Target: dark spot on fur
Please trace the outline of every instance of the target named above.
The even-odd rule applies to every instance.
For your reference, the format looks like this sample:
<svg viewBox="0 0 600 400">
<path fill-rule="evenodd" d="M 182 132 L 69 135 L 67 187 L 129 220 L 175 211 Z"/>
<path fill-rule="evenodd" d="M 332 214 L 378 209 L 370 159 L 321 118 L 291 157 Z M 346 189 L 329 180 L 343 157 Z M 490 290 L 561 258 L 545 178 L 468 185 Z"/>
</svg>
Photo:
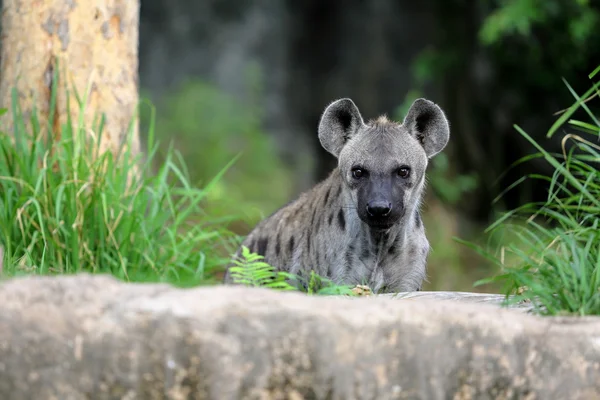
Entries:
<svg viewBox="0 0 600 400">
<path fill-rule="evenodd" d="M 340 196 L 342 191 L 342 187 L 341 182 L 338 186 L 337 191 L 335 197 L 336 201 Z"/>
<path fill-rule="evenodd" d="M 415 247 L 410 247 L 409 250 L 409 257 L 415 257 L 417 252 Z"/>
<path fill-rule="evenodd" d="M 279 231 L 276 238 L 276 245 L 275 247 L 276 255 L 279 256 L 281 251 L 281 234 Z"/>
<path fill-rule="evenodd" d="M 314 206 L 313 211 L 311 218 L 311 222 L 310 225 L 311 227 L 314 226 L 315 216 L 316 216 L 317 208 L 315 207 Z"/>
<path fill-rule="evenodd" d="M 318 250 L 318 246 L 317 245 L 317 250 L 315 252 L 315 265 L 319 267 L 323 266 L 322 265 L 320 258 L 320 254 Z"/>
<path fill-rule="evenodd" d="M 333 218 L 334 214 L 333 211 L 332 211 L 329 216 L 328 219 L 328 224 L 331 225 L 332 223 Z"/>
<path fill-rule="evenodd" d="M 293 254 L 294 248 L 294 243 L 295 239 L 294 236 L 291 236 L 289 242 L 288 247 L 290 254 Z"/>
<path fill-rule="evenodd" d="M 345 229 L 345 223 L 346 225 L 343 209 L 340 209 L 338 213 L 338 223 L 340 227 L 340 228 L 343 232 Z"/>
<path fill-rule="evenodd" d="M 395 255 L 397 250 L 395 241 L 393 244 L 392 242 L 392 244 L 388 250 L 388 253 L 391 255 Z"/>
<path fill-rule="evenodd" d="M 319 230 L 321 225 L 322 219 L 321 217 L 318 217 L 316 222 L 315 229 L 315 234 Z"/>
<path fill-rule="evenodd" d="M 257 254 L 264 256 L 266 256 L 267 249 L 268 247 L 268 239 L 267 237 L 263 237 L 258 240 L 258 247 Z"/>
<path fill-rule="evenodd" d="M 369 258 L 371 254 L 367 246 L 365 246 L 362 250 L 361 254 L 361 258 L 364 260 Z"/>
<path fill-rule="evenodd" d="M 416 211 L 415 214 L 415 223 L 417 228 L 420 228 L 422 223 L 421 217 L 419 211 Z"/>
<path fill-rule="evenodd" d="M 353 263 L 354 248 L 349 248 L 348 252 L 346 254 L 346 264 L 345 266 L 347 270 Z"/>
<path fill-rule="evenodd" d="M 417 291 L 421 291 L 421 288 L 420 287 L 415 290 Z"/>
<path fill-rule="evenodd" d="M 354 259 L 354 257 L 355 253 L 356 255 L 356 248 L 354 244 L 351 244 L 348 246 L 348 250 L 345 256 L 346 260 L 346 264 L 345 266 L 347 270 L 352 264 Z"/>
<path fill-rule="evenodd" d="M 331 187 L 329 187 L 327 191 L 324 199 L 323 206 L 326 206 L 331 192 Z"/>
<path fill-rule="evenodd" d="M 306 241 L 307 249 L 307 253 L 310 254 L 311 246 L 311 233 L 310 229 L 308 229 L 306 235 Z"/>
</svg>

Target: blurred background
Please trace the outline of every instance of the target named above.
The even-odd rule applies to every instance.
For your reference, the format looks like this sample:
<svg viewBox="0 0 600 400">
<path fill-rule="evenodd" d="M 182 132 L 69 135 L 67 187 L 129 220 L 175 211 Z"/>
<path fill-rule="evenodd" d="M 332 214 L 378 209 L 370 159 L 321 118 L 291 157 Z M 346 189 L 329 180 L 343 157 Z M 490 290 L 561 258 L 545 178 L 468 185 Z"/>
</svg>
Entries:
<svg viewBox="0 0 600 400">
<path fill-rule="evenodd" d="M 553 173 L 547 164 L 535 160 L 511 169 L 511 163 L 535 151 L 512 126 L 516 123 L 548 149 L 560 151 L 560 135 L 550 141 L 543 137 L 559 112 L 574 101 L 562 77 L 580 94 L 590 86 L 587 77 L 600 60 L 600 1 L 594 0 L 250 0 L 142 0 L 140 28 L 140 84 L 143 96 L 151 100 L 157 109 L 156 133 L 166 148 L 171 141 L 184 157 L 193 180 L 202 187 L 237 155 L 242 154 L 211 192 L 207 207 L 212 215 L 239 216 L 229 227 L 243 236 L 260 220 L 317 182 L 335 166 L 335 159 L 319 146 L 316 129 L 321 112 L 334 99 L 351 96 L 366 119 L 383 114 L 401 120 L 411 101 L 424 96 L 443 107 L 451 123 L 451 141 L 446 150 L 432 161 L 423 213 L 432 249 L 429 264 L 429 281 L 423 290 L 487 290 L 471 287 L 474 281 L 495 272 L 469 249 L 453 240 L 453 236 L 476 241 L 497 213 L 525 202 L 545 199 L 546 189 L 540 182 L 524 182 L 494 203 L 494 199 L 512 183 L 527 173 Z"/>
</svg>

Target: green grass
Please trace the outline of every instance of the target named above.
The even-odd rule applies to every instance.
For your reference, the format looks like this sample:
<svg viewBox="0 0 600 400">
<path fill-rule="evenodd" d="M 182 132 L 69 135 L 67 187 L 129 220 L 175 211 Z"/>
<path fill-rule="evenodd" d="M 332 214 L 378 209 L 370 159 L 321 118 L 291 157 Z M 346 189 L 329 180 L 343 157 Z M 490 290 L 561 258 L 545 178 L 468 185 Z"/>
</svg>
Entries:
<svg viewBox="0 0 600 400">
<path fill-rule="evenodd" d="M 175 150 L 173 144 L 166 149 L 155 140 L 155 108 L 148 104 L 146 119 L 148 127 L 147 148 L 139 154 L 132 151 L 132 129 L 127 134 L 128 140 L 116 155 L 110 152 L 100 153 L 99 146 L 103 128 L 103 119 L 97 119 L 92 126 L 86 126 L 83 119 L 85 99 L 74 96 L 79 105 L 80 114 L 76 120 L 70 118 L 58 134 L 52 131 L 52 118 L 42 126 L 34 109 L 30 120 L 25 120 L 14 93 L 11 110 L 1 110 L 0 115 L 11 111 L 15 124 L 13 133 L 0 132 L 0 249 L 4 252 L 2 276 L 74 274 L 81 272 L 112 275 L 122 280 L 134 282 L 167 282 L 181 287 L 215 283 L 239 244 L 240 238 L 223 227 L 236 218 L 206 205 L 227 194 L 214 194 L 222 183 L 224 174 L 240 157 L 231 156 L 220 170 L 211 165 L 214 175 L 201 189 L 193 185 L 183 155 Z M 235 283 L 281 290 L 292 290 L 321 295 L 336 294 L 355 295 L 349 286 L 338 285 L 311 272 L 307 277 L 277 271 L 245 247 L 232 272 Z M 214 157 L 223 157 L 223 149 L 204 149 Z M 54 87 L 52 101 L 56 99 Z"/>
<path fill-rule="evenodd" d="M 470 243 L 462 241 L 502 269 L 497 276 L 476 283 L 480 284 L 492 282 L 502 283 L 509 301 L 529 300 L 534 304 L 538 313 L 544 315 L 600 315 L 600 169 L 600 123 L 592 108 L 597 111 L 598 99 L 591 96 L 600 94 L 598 82 L 581 97 L 566 83 L 576 100 L 551 127 L 547 136 L 550 137 L 560 130 L 577 131 L 568 133 L 562 139 L 563 150 L 561 154 L 551 154 L 519 127 L 514 128 L 537 149 L 536 153 L 519 161 L 525 162 L 534 158 L 542 158 L 554 168 L 553 176 L 531 175 L 517 181 L 516 185 L 527 179 L 540 179 L 548 182 L 549 188 L 546 201 L 538 204 L 526 204 L 505 214 L 492 224 L 486 231 L 492 235 L 509 233 L 509 239 L 495 252 L 490 252 Z M 587 122 L 571 118 L 576 111 L 582 111 L 590 118 Z M 599 72 L 599 68 L 589 75 L 591 80 Z"/>
<path fill-rule="evenodd" d="M 0 245 L 4 250 L 4 276 L 39 274 L 67 274 L 83 272 L 110 274 L 127 281 L 166 282 L 181 286 L 197 285 L 214 281 L 214 273 L 221 270 L 234 250 L 235 237 L 222 228 L 225 217 L 215 218 L 204 213 L 203 205 L 207 196 L 221 178 L 225 167 L 201 188 L 194 187 L 180 155 L 170 147 L 159 165 L 154 165 L 158 147 L 154 139 L 154 110 L 151 106 L 147 147 L 143 155 L 132 153 L 129 139 L 116 157 L 110 152 L 99 154 L 99 141 L 103 128 L 103 118 L 97 118 L 93 126 L 84 126 L 83 110 L 61 127 L 60 135 L 52 131 L 53 120 L 42 126 L 35 110 L 26 122 L 14 93 L 11 111 L 15 121 L 14 132 L 0 132 Z M 71 94 L 69 98 L 85 105 L 85 100 Z M 57 100 L 53 89 L 52 103 Z"/>
<path fill-rule="evenodd" d="M 260 220 L 288 201 L 292 195 L 294 178 L 290 169 L 279 156 L 274 139 L 264 131 L 261 90 L 258 78 L 248 78 L 248 95 L 235 97 L 206 82 L 194 80 L 187 81 L 157 100 L 156 136 L 164 143 L 172 141 L 188 165 L 190 180 L 200 186 L 205 186 L 233 157 L 239 157 L 225 175 L 215 183 L 207 197 L 205 208 L 210 215 L 228 217 L 235 213 L 238 221 L 232 227 L 237 233 L 244 234 Z M 159 160 L 167 148 L 163 145 L 158 152 Z"/>
</svg>

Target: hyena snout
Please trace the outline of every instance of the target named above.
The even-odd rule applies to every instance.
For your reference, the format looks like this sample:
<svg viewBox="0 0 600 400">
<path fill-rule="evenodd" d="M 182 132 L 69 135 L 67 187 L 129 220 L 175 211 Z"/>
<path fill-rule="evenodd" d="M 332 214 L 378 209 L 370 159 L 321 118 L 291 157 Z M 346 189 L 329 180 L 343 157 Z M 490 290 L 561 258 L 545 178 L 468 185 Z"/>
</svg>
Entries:
<svg viewBox="0 0 600 400">
<path fill-rule="evenodd" d="M 389 216 L 392 211 L 392 203 L 388 201 L 381 200 L 372 201 L 367 203 L 366 208 L 367 213 L 370 217 L 379 218 L 384 218 Z"/>
<path fill-rule="evenodd" d="M 361 220 L 372 228 L 377 229 L 388 229 L 399 221 L 402 217 L 404 213 L 404 201 L 405 191 L 403 187 L 395 181 L 391 174 L 375 172 L 371 174 L 362 174 L 359 179 L 353 176 L 352 186 L 356 193 L 356 208 L 358 215 Z"/>
<path fill-rule="evenodd" d="M 403 193 L 401 191 L 387 190 L 378 190 L 374 191 L 359 191 L 358 200 L 358 213 L 360 218 L 367 224 L 373 228 L 378 229 L 388 229 L 402 218 L 404 211 Z"/>
</svg>

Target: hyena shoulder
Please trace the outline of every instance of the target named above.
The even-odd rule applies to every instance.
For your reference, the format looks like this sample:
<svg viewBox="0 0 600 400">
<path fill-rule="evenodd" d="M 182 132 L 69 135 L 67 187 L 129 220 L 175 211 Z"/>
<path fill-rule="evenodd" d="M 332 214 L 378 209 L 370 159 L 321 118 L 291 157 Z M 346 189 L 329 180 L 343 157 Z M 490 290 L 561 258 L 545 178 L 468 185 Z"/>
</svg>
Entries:
<svg viewBox="0 0 600 400">
<path fill-rule="evenodd" d="M 339 212 L 334 215 L 332 211 L 342 192 L 341 182 L 335 179 L 336 175 L 334 171 L 329 178 L 321 182 L 292 201 L 279 209 L 259 223 L 243 241 L 242 246 L 248 247 L 251 251 L 262 255 L 274 265 L 281 269 L 294 271 L 298 269 L 293 267 L 295 256 L 309 253 L 312 242 L 311 238 L 315 235 L 336 230 L 335 227 L 345 223 Z"/>
</svg>

